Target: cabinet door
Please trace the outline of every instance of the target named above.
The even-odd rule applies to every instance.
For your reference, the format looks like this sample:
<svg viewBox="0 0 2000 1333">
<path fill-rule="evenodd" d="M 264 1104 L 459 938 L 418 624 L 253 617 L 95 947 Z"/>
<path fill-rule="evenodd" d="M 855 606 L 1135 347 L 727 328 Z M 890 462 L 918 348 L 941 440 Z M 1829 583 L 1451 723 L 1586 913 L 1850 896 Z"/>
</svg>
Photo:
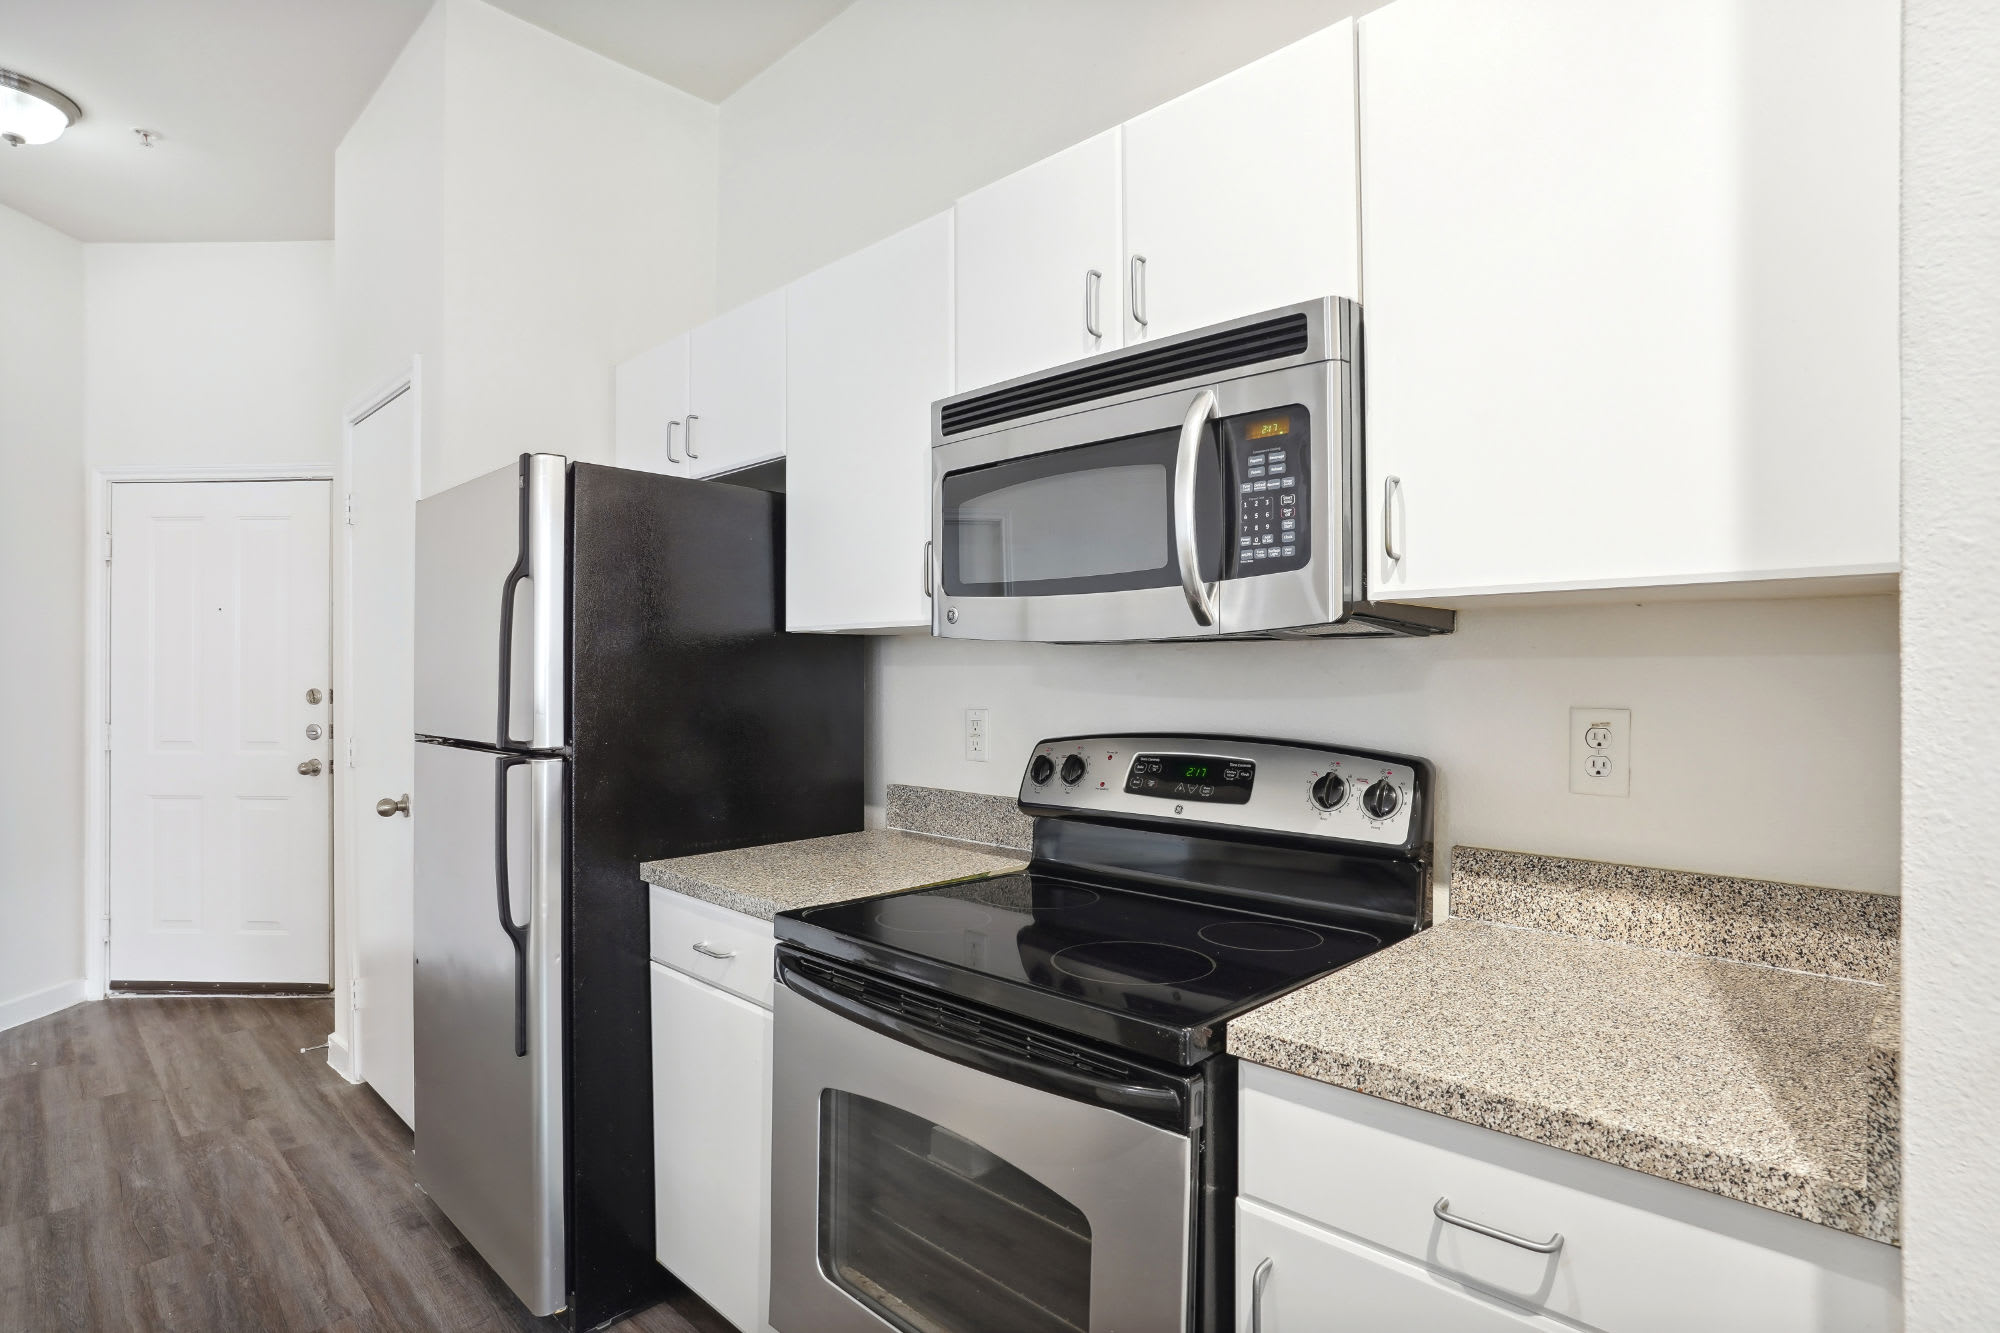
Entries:
<svg viewBox="0 0 2000 1333">
<path fill-rule="evenodd" d="M 786 443 L 785 387 L 786 373 L 785 293 L 782 288 L 728 312 L 694 330 L 690 337 L 690 415 L 683 439 L 689 458 L 689 476 L 706 477 L 783 457 Z"/>
<path fill-rule="evenodd" d="M 615 372 L 615 462 L 619 467 L 684 476 L 688 467 L 682 447 L 688 403 L 689 338 L 684 335 L 659 345 L 621 364 Z"/>
<path fill-rule="evenodd" d="M 1320 296 L 1358 297 L 1354 24 L 1346 19 L 1125 124 L 1123 158 L 1126 253 L 1140 269 L 1127 296 L 1127 341 L 1159 337 Z"/>
<path fill-rule="evenodd" d="M 931 404 L 951 392 L 952 216 L 946 212 L 802 278 L 789 289 L 789 333 L 786 576 L 786 621 L 790 631 L 927 628 L 931 620 L 925 581 L 925 546 L 929 535 Z"/>
<path fill-rule="evenodd" d="M 968 389 L 1014 378 L 1121 345 L 1124 284 L 1121 260 L 1119 130 L 1113 129 L 1076 145 L 959 200 L 955 208 L 956 384 Z"/>
<path fill-rule="evenodd" d="M 1415 1265 L 1382 1254 L 1244 1199 L 1237 1204 L 1236 1269 L 1238 1333 L 1382 1333 L 1386 1330 L 1444 1330 L 1461 1333 L 1554 1333 L 1558 1326 L 1469 1293 Z"/>
<path fill-rule="evenodd" d="M 773 1021 L 770 1012 L 654 962 L 651 967 L 657 1260 L 744 1333 L 763 1333 L 768 1300 L 769 1115 Z"/>
<path fill-rule="evenodd" d="M 1891 572 L 1897 565 L 1897 6 L 1888 0 L 1821 6 L 1802 0 L 1484 4 L 1477 0 L 1398 0 L 1360 22 L 1371 595 L 1395 598 Z"/>
</svg>

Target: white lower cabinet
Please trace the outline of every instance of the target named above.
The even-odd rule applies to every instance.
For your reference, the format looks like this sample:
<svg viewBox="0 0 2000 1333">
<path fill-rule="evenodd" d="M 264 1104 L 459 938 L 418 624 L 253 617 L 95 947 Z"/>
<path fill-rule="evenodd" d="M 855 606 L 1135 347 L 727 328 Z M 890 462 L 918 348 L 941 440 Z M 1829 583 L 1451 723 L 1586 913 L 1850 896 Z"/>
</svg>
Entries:
<svg viewBox="0 0 2000 1333">
<path fill-rule="evenodd" d="M 770 1105 L 773 1020 L 770 1010 L 655 962 L 651 967 L 657 1257 L 660 1263 L 744 1333 L 766 1333 L 769 1283 Z"/>
</svg>

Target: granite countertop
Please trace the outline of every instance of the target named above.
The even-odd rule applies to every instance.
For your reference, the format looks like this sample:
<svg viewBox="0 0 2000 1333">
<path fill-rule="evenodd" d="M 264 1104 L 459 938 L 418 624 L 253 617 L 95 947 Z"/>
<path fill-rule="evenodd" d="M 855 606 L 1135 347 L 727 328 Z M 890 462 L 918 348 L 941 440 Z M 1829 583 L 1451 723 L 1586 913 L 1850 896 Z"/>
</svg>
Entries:
<svg viewBox="0 0 2000 1333">
<path fill-rule="evenodd" d="M 943 883 L 1015 873 L 1025 868 L 1026 858 L 1006 848 L 897 829 L 883 829 L 654 861 L 641 865 L 642 879 L 674 891 L 769 921 L 778 912 L 886 894 Z"/>
<path fill-rule="evenodd" d="M 1231 1022 L 1227 1049 L 1241 1058 L 1637 1170 L 1876 1240 L 1898 1239 L 1897 990 L 1893 973 L 1881 980 L 1822 974 L 1593 936 L 1484 920 L 1451 919 Z"/>
</svg>

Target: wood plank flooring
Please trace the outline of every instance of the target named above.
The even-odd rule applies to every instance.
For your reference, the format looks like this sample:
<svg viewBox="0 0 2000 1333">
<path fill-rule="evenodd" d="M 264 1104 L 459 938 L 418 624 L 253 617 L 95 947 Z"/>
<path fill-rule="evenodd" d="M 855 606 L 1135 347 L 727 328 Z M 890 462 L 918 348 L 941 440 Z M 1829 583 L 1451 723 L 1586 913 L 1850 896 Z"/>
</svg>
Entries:
<svg viewBox="0 0 2000 1333">
<path fill-rule="evenodd" d="M 148 998 L 90 1002 L 0 1034 L 0 1329 L 10 1333 L 537 1333 L 557 1325 L 532 1318 L 414 1183 L 411 1133 L 370 1089 L 345 1083 L 314 1050 L 332 1026 L 328 999 Z M 730 1326 L 690 1293 L 615 1326 L 619 1333 L 731 1333 Z"/>
</svg>

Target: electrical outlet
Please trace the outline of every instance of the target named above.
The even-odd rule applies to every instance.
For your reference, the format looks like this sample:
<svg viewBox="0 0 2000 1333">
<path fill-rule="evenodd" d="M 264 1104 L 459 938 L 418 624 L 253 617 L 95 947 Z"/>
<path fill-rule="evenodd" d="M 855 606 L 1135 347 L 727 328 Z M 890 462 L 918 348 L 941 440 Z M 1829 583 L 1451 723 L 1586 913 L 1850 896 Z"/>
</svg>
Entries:
<svg viewBox="0 0 2000 1333">
<path fill-rule="evenodd" d="M 989 708 L 965 708 L 964 715 L 964 737 L 965 759 L 984 762 L 988 760 L 989 724 Z"/>
<path fill-rule="evenodd" d="M 1570 711 L 1569 736 L 1569 791 L 1579 794 L 1625 797 L 1630 795 L 1630 745 L 1631 713 L 1627 709 L 1574 707 Z"/>
</svg>

